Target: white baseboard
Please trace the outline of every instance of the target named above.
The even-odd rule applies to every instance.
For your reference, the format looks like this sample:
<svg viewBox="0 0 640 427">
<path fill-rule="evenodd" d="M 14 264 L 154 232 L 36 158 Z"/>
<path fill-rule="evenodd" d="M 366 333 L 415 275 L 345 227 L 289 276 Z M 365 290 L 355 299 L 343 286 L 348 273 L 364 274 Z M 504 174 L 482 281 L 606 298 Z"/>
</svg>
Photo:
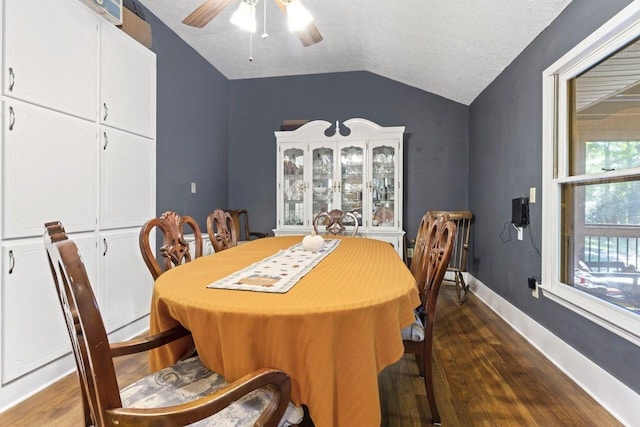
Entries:
<svg viewBox="0 0 640 427">
<path fill-rule="evenodd" d="M 489 288 L 473 276 L 466 273 L 465 278 L 473 293 L 529 342 L 548 359 L 623 424 L 627 426 L 640 426 L 640 396 L 624 384 L 538 323 Z"/>
</svg>

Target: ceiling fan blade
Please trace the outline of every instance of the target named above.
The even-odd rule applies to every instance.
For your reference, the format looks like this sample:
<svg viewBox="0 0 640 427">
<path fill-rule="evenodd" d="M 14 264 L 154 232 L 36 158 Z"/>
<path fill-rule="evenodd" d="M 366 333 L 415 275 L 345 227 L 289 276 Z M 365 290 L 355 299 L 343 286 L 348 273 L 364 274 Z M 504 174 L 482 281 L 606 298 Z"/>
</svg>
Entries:
<svg viewBox="0 0 640 427">
<path fill-rule="evenodd" d="M 182 23 L 193 27 L 202 28 L 212 20 L 234 0 L 207 0 L 182 21 Z"/>
<path fill-rule="evenodd" d="M 304 47 L 307 47 L 312 45 L 318 43 L 323 40 L 323 38 L 315 24 L 312 21 L 306 28 L 302 30 L 296 31 L 296 33 Z"/>
<path fill-rule="evenodd" d="M 304 47 L 307 47 L 320 42 L 324 39 L 313 21 L 304 29 L 295 32 Z M 284 0 L 274 0 L 280 9 L 286 14 L 286 6 L 287 2 Z"/>
</svg>

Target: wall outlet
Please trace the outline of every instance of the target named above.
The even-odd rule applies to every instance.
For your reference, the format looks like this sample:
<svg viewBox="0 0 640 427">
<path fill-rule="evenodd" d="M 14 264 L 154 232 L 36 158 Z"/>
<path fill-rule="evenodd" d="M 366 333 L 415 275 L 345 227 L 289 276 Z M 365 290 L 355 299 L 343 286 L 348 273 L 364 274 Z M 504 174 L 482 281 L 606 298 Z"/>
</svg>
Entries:
<svg viewBox="0 0 640 427">
<path fill-rule="evenodd" d="M 532 203 L 536 203 L 536 187 L 531 187 L 530 190 L 529 199 L 529 203 L 534 204 Z"/>
<path fill-rule="evenodd" d="M 527 279 L 528 281 L 528 286 L 531 290 L 532 296 L 535 298 L 539 298 L 539 284 L 535 277 L 531 277 Z"/>
<path fill-rule="evenodd" d="M 413 258 L 413 253 L 414 249 L 412 248 L 407 248 L 407 258 Z"/>
</svg>

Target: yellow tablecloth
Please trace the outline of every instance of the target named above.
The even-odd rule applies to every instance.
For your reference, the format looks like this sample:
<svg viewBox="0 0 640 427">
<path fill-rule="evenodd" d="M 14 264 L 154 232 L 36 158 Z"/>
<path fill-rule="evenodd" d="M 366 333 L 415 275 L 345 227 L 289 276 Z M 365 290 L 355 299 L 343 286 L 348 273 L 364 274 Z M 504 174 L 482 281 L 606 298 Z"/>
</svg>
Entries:
<svg viewBox="0 0 640 427">
<path fill-rule="evenodd" d="M 191 331 L 198 353 L 204 364 L 232 381 L 258 368 L 273 367 L 286 371 L 292 378 L 292 400 L 297 404 L 306 404 L 317 427 L 361 426 L 366 427 L 379 426 L 381 420 L 377 378 L 383 368 L 399 360 L 404 351 L 400 331 L 413 321 L 412 309 L 420 304 L 414 278 L 390 245 L 377 240 L 345 237 L 338 247 L 285 294 L 281 294 L 206 288 L 208 284 L 301 241 L 301 235 L 260 239 L 194 261 L 166 272 L 156 280 L 151 309 L 151 332 L 155 333 L 172 327 L 179 323 Z M 151 368 L 159 369 L 175 362 L 191 343 L 183 342 L 151 351 Z"/>
</svg>

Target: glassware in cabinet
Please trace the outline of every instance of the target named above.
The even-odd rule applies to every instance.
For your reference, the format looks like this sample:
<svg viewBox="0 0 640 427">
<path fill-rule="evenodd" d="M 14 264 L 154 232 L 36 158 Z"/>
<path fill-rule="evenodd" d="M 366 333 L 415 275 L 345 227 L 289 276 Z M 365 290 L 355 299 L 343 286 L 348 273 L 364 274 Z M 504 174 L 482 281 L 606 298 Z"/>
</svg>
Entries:
<svg viewBox="0 0 640 427">
<path fill-rule="evenodd" d="M 312 165 L 312 216 L 314 217 L 319 213 L 325 211 L 329 211 L 335 208 L 334 199 L 333 201 L 336 182 L 334 178 L 335 172 L 334 149 L 326 147 L 320 147 L 312 150 L 312 156 L 313 160 Z"/>
<path fill-rule="evenodd" d="M 305 215 L 304 208 L 304 194 L 306 187 L 304 179 L 304 150 L 297 148 L 284 149 L 283 156 L 283 196 L 282 201 L 283 225 L 303 225 Z"/>
<path fill-rule="evenodd" d="M 396 149 L 391 146 L 382 145 L 371 148 L 371 190 L 372 226 L 392 226 L 395 224 L 396 212 L 395 200 L 397 168 L 396 167 Z"/>
<path fill-rule="evenodd" d="M 350 145 L 341 148 L 340 154 L 341 166 L 341 178 L 339 182 L 340 200 L 341 210 L 346 211 L 353 212 L 356 216 L 360 225 L 362 225 L 362 197 L 364 186 L 364 148 L 361 146 Z"/>
</svg>

